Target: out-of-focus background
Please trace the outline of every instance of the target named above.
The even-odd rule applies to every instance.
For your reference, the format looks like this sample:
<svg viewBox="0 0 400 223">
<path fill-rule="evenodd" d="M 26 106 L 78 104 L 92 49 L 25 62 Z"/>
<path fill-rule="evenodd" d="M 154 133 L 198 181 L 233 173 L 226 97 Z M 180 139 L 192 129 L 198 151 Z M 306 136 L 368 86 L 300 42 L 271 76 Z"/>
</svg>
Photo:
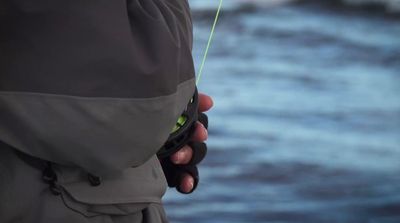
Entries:
<svg viewBox="0 0 400 223">
<path fill-rule="evenodd" d="M 303 222 L 400 223 L 400 0 L 346 0 L 295 1 L 283 0 L 225 0 L 225 5 L 199 88 L 214 97 L 216 107 L 210 112 L 209 149 L 208 157 L 201 165 L 201 182 L 196 192 L 190 196 L 180 195 L 171 189 L 167 194 L 165 204 L 172 223 L 220 223 Z M 194 53 L 196 64 L 200 64 L 217 5 L 218 0 L 191 0 L 195 28 L 195 42 Z"/>
</svg>

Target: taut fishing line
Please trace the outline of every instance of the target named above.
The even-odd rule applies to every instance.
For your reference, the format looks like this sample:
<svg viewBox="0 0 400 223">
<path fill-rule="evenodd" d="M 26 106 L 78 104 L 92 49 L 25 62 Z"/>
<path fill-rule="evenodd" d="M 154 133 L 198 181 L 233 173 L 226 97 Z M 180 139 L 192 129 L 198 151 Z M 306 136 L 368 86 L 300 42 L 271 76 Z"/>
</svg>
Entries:
<svg viewBox="0 0 400 223">
<path fill-rule="evenodd" d="M 221 9 L 222 9 L 223 1 L 224 0 L 220 0 L 219 5 L 217 9 L 217 13 L 216 13 L 215 17 L 210 34 L 206 48 L 204 52 L 204 55 L 199 69 L 197 78 L 196 83 L 196 85 L 198 85 L 201 77 L 206 60 L 208 55 L 209 49 L 211 45 L 215 31 L 216 25 L 218 21 Z"/>
</svg>

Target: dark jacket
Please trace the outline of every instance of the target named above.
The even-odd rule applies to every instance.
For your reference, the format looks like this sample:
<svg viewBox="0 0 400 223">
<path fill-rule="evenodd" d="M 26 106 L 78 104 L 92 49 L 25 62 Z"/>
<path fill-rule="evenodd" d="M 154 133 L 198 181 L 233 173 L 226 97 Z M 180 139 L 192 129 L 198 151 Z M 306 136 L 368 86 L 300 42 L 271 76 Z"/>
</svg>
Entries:
<svg viewBox="0 0 400 223">
<path fill-rule="evenodd" d="M 192 40 L 192 27 L 187 0 L 68 0 L 0 0 L 0 201 L 0 222 L 103 222 L 111 216 L 128 217 L 130 222 L 164 222 L 165 218 L 160 202 L 165 190 L 165 179 L 155 154 L 166 140 L 174 124 L 193 94 L 195 87 L 193 62 L 191 54 Z M 57 176 L 56 185 L 62 195 L 52 195 L 48 185 L 42 181 L 43 169 L 42 161 L 50 161 Z M 101 185 L 92 186 L 87 179 L 88 174 L 101 177 Z"/>
</svg>

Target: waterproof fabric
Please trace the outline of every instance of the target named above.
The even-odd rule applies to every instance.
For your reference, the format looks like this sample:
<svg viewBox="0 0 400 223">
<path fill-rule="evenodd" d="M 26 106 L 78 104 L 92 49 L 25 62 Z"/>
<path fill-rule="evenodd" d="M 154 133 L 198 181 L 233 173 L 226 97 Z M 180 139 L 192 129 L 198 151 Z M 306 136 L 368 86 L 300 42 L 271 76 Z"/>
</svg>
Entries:
<svg viewBox="0 0 400 223">
<path fill-rule="evenodd" d="M 192 28 L 188 2 L 184 0 L 97 0 L 73 0 L 69 1 L 53 0 L 1 0 L 0 5 L 0 142 L 0 200 L 7 202 L 0 204 L 0 222 L 135 222 L 166 222 L 160 200 L 166 189 L 165 179 L 155 154 L 168 137 L 170 131 L 193 94 L 195 87 L 193 62 L 191 54 L 192 40 Z M 53 162 L 62 195 L 52 195 L 47 184 L 41 180 L 41 169 L 15 154 L 19 152 L 28 156 Z M 96 188 L 89 184 L 86 177 L 88 173 L 101 177 L 102 183 Z"/>
<path fill-rule="evenodd" d="M 55 196 L 49 189 L 48 185 L 39 180 L 42 176 L 42 171 L 37 168 L 39 163 L 5 144 L 0 143 L 0 196 L 2 200 L 0 207 L 0 222 L 5 223 L 73 223 L 118 223 L 127 222 L 131 223 L 142 222 L 167 222 L 166 216 L 159 198 L 154 198 L 150 202 L 149 197 L 142 196 L 129 197 L 132 193 L 127 193 L 128 184 L 135 184 L 131 181 L 125 182 L 120 181 L 117 188 L 113 190 L 106 189 L 99 187 L 89 193 L 81 189 L 92 190 L 87 181 L 78 177 L 72 182 L 62 180 L 63 187 L 61 195 Z M 126 193 L 127 198 L 111 204 L 108 200 L 104 203 L 104 197 L 113 195 L 116 193 Z M 117 192 L 121 187 L 126 189 L 122 192 Z M 115 183 L 106 181 L 104 183 L 109 185 Z M 88 186 L 79 186 L 76 184 L 84 184 L 85 182 Z M 148 179 L 154 177 L 151 173 L 147 178 Z M 116 200 L 115 196 L 110 199 Z M 72 171 L 73 168 L 66 168 Z M 67 174 L 71 177 L 71 173 Z M 163 178 L 159 174 L 158 177 Z"/>
</svg>

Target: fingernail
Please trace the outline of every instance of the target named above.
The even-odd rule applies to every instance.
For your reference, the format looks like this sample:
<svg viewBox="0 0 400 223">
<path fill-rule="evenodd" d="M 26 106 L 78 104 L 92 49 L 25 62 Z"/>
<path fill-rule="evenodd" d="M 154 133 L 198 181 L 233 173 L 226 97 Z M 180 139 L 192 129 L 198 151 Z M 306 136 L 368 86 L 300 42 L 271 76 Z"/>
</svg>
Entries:
<svg viewBox="0 0 400 223">
<path fill-rule="evenodd" d="M 192 190 L 194 186 L 194 181 L 195 180 L 191 179 L 189 181 L 190 186 L 190 190 Z"/>
</svg>

